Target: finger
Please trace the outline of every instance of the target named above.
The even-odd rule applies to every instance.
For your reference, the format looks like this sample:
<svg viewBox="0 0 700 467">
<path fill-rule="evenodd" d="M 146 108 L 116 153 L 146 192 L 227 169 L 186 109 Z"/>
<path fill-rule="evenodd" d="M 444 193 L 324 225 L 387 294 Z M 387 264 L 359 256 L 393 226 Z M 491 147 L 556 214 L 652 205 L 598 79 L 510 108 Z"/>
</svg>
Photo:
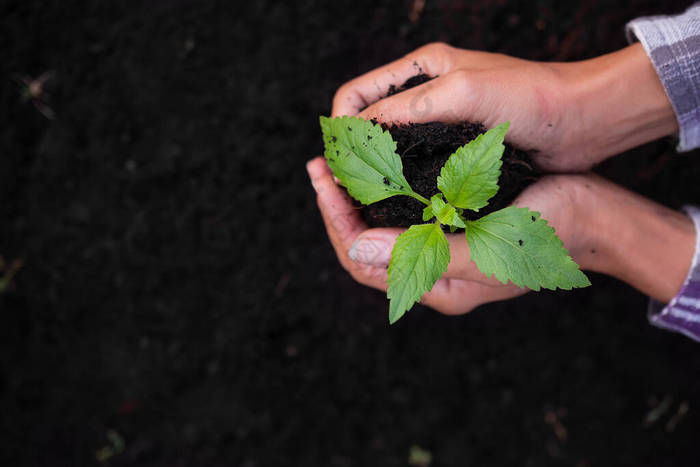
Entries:
<svg viewBox="0 0 700 467">
<path fill-rule="evenodd" d="M 513 298 L 528 292 L 528 289 L 518 287 L 511 284 L 506 286 L 499 283 L 495 285 L 488 285 L 473 281 L 468 281 L 443 277 L 436 282 L 430 292 L 425 293 L 419 302 L 444 314 L 451 315 L 464 314 L 481 305 L 486 303 Z M 363 270 L 361 265 L 353 276 L 360 283 L 383 291 L 387 291 L 387 270 L 379 267 L 366 266 Z"/>
<path fill-rule="evenodd" d="M 353 205 L 348 195 L 335 182 L 332 172 L 323 158 L 319 157 L 307 162 L 307 170 L 313 186 L 317 194 L 317 203 L 320 210 L 331 241 L 338 254 L 346 255 L 349 248 L 360 233 L 368 228 L 359 216 L 359 212 Z"/>
<path fill-rule="evenodd" d="M 365 230 L 357 236 L 350 247 L 348 254 L 353 261 L 377 267 L 387 268 L 390 262 L 393 246 L 397 237 L 406 229 L 392 228 L 377 228 Z M 444 278 L 459 279 L 473 281 L 492 286 L 498 286 L 503 284 L 494 277 L 489 278 L 480 271 L 474 262 L 470 260 L 470 250 L 464 234 L 448 234 L 447 238 L 450 244 L 450 260 L 447 270 L 443 275 Z"/>
<path fill-rule="evenodd" d="M 506 286 L 502 285 L 495 286 L 487 285 L 478 282 L 455 279 L 443 278 L 438 280 L 431 290 L 422 297 L 420 302 L 444 314 L 453 315 L 464 314 L 483 304 L 513 298 L 525 293 L 529 290 L 520 288 L 511 284 Z"/>
<path fill-rule="evenodd" d="M 399 86 L 408 79 L 420 73 L 424 73 L 432 77 L 445 74 L 452 70 L 454 61 L 455 49 L 445 44 L 433 43 L 422 47 L 393 62 L 369 72 L 344 84 L 337 92 L 333 101 L 332 116 L 355 115 L 363 108 L 385 97 L 391 85 Z"/>
<path fill-rule="evenodd" d="M 481 115 L 480 103 L 482 94 L 480 80 L 474 78 L 474 74 L 479 72 L 470 72 L 460 69 L 439 77 L 415 87 L 376 102 L 359 113 L 360 117 L 366 119 L 375 119 L 388 123 L 418 123 L 436 121 L 451 123 L 467 120 L 487 123 L 489 115 Z"/>
<path fill-rule="evenodd" d="M 323 157 L 319 157 L 307 162 L 307 169 L 313 186 L 317 194 L 317 203 L 327 230 L 328 236 L 341 264 L 357 281 L 366 285 L 385 290 L 386 285 L 386 269 L 352 261 L 348 256 L 348 252 L 354 241 L 361 232 L 367 229 L 367 226 L 362 220 L 357 209 L 353 205 L 347 194 L 336 184 L 331 171 Z"/>
</svg>

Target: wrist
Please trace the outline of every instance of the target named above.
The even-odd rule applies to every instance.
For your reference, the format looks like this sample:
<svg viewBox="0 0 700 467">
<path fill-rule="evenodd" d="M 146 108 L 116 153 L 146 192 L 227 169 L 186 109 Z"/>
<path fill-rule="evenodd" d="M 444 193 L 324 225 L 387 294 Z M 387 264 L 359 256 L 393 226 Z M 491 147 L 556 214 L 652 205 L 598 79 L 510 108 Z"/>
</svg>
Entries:
<svg viewBox="0 0 700 467">
<path fill-rule="evenodd" d="M 583 262 L 588 269 L 610 275 L 625 282 L 651 297 L 666 303 L 678 293 L 688 274 L 695 248 L 695 230 L 691 219 L 682 213 L 672 210 L 597 177 L 585 187 L 581 196 L 588 200 L 586 205 L 588 232 L 586 258 Z"/>
<path fill-rule="evenodd" d="M 670 101 L 651 62 L 639 43 L 613 53 L 585 61 L 568 64 L 564 73 L 574 131 L 582 141 L 579 142 L 584 157 L 592 164 L 598 163 L 606 158 L 650 141 L 678 132 L 678 123 Z"/>
</svg>

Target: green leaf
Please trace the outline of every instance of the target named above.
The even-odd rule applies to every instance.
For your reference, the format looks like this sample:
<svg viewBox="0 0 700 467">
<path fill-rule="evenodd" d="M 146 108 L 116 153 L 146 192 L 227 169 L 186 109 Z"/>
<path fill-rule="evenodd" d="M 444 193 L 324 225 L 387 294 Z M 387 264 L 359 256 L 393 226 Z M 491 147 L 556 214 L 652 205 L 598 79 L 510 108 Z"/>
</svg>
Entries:
<svg viewBox="0 0 700 467">
<path fill-rule="evenodd" d="M 464 228 L 465 226 L 464 221 L 462 220 L 454 207 L 444 202 L 443 198 L 441 194 L 436 194 L 430 199 L 431 203 L 431 210 L 440 223 L 450 226 Z"/>
<path fill-rule="evenodd" d="M 489 199 L 498 192 L 498 180 L 502 163 L 501 158 L 504 148 L 503 141 L 509 126 L 509 121 L 493 128 L 455 151 L 444 165 L 437 180 L 438 187 L 450 204 L 456 207 L 477 211 L 488 204 Z"/>
<path fill-rule="evenodd" d="M 421 198 L 413 192 L 404 176 L 401 158 L 396 153 L 396 144 L 388 132 L 383 131 L 381 127 L 359 118 L 346 116 L 333 118 L 320 117 L 320 121 L 325 145 L 325 158 L 334 174 L 353 197 L 364 204 L 370 204 L 395 195 L 406 195 Z"/>
<path fill-rule="evenodd" d="M 432 223 L 412 226 L 398 237 L 394 246 L 388 272 L 388 297 L 390 301 L 390 308 L 389 319 L 392 324 L 396 321 L 419 300 L 424 293 L 429 291 L 446 270 L 450 259 L 449 244 L 446 237 L 438 223 Z"/>
<path fill-rule="evenodd" d="M 436 216 L 433 212 L 432 206 L 426 206 L 423 210 L 422 218 L 423 222 L 428 221 L 434 217 Z"/>
<path fill-rule="evenodd" d="M 544 219 L 540 219 L 540 213 L 512 206 L 492 213 L 477 220 L 467 222 L 466 235 L 472 257 L 480 271 L 489 276 L 493 275 L 505 285 L 509 280 L 520 287 L 527 287 L 537 292 L 541 287 L 549 289 L 561 288 L 568 290 L 574 287 L 585 287 L 590 285 L 589 280 L 572 259 L 553 229 Z"/>
</svg>

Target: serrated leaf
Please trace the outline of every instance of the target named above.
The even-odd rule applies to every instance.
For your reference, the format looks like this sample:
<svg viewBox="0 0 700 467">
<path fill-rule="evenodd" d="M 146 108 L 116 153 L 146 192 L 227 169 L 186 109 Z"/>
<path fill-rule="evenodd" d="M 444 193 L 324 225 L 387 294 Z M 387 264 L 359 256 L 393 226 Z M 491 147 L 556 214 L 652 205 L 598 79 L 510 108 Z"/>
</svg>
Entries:
<svg viewBox="0 0 700 467">
<path fill-rule="evenodd" d="M 540 213 L 512 206 L 492 213 L 477 220 L 467 222 L 466 235 L 472 257 L 480 271 L 489 276 L 493 275 L 504 284 L 509 280 L 520 287 L 527 287 L 536 291 L 542 288 L 552 289 L 560 288 L 568 290 L 575 287 L 585 287 L 590 285 L 590 281 L 571 258 L 553 228 L 548 225 L 546 220 L 540 218 Z"/>
<path fill-rule="evenodd" d="M 509 121 L 491 129 L 458 149 L 450 157 L 441 170 L 441 173 L 437 180 L 438 187 L 449 203 L 456 207 L 477 211 L 488 204 L 488 202 L 498 191 L 498 180 L 502 163 L 501 158 L 504 148 L 503 141 L 509 125 Z"/>
<path fill-rule="evenodd" d="M 388 290 L 387 295 L 390 300 L 390 308 L 389 319 L 392 324 L 396 321 L 419 300 L 424 293 L 432 289 L 435 283 L 447 269 L 450 257 L 448 240 L 437 223 L 412 226 L 398 237 L 394 246 L 388 272 Z"/>
<path fill-rule="evenodd" d="M 441 194 L 436 194 L 430 199 L 431 203 L 431 210 L 440 223 L 450 226 L 463 228 L 466 226 L 454 207 L 446 203 L 445 202 Z"/>
<path fill-rule="evenodd" d="M 396 152 L 396 144 L 389 133 L 382 130 L 380 126 L 356 117 L 335 117 L 337 118 L 320 117 L 320 121 L 325 145 L 325 158 L 334 174 L 347 189 L 351 196 L 364 204 L 370 204 L 392 196 L 401 194 L 410 196 L 414 193 L 404 176 L 401 158 Z"/>
</svg>

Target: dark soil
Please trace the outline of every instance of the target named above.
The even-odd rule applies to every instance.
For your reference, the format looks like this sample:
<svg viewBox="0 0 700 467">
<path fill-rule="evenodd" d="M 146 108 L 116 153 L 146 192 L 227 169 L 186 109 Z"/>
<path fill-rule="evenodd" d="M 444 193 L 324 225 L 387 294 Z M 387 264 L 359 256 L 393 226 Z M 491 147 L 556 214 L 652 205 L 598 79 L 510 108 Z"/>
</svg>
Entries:
<svg viewBox="0 0 700 467">
<path fill-rule="evenodd" d="M 439 192 L 437 185 L 437 177 L 448 158 L 456 149 L 472 140 L 487 130 L 482 125 L 473 123 L 449 124 L 432 122 L 421 124 L 392 125 L 387 128 L 397 145 L 397 153 L 401 156 L 406 179 L 414 190 L 428 199 Z M 465 211 L 465 217 L 471 221 L 496 210 L 508 206 L 525 187 L 537 180 L 539 173 L 533 167 L 530 156 L 525 152 L 506 144 L 502 159 L 503 163 L 499 180 L 499 191 L 490 201 L 488 205 L 477 212 Z M 362 211 L 364 220 L 372 227 L 385 227 L 394 226 L 407 227 L 414 224 L 422 223 L 423 204 L 412 198 L 404 196 L 395 196 L 364 207 Z M 406 88 L 410 86 L 408 82 L 401 87 Z"/>
<path fill-rule="evenodd" d="M 391 84 L 387 92 L 387 97 L 391 96 L 429 81 L 435 78 L 428 75 L 424 73 L 420 73 L 406 80 L 405 82 L 398 86 Z"/>
<path fill-rule="evenodd" d="M 342 0 L 327 2 L 146 0 L 141 2 L 0 0 L 0 256 L 25 261 L 8 290 L 0 294 L 0 466 L 259 467 L 404 467 L 414 444 L 433 453 L 431 467 L 474 466 L 652 466 L 697 465 L 700 418 L 700 346 L 684 337 L 650 327 L 645 320 L 646 297 L 614 279 L 592 274 L 593 287 L 572 292 L 534 293 L 507 302 L 485 305 L 466 316 L 447 317 L 418 306 L 390 328 L 385 294 L 357 284 L 339 265 L 324 229 L 304 167 L 306 160 L 320 153 L 318 115 L 329 115 L 333 92 L 344 82 L 434 40 L 536 60 L 580 60 L 624 47 L 624 23 L 640 15 L 680 11 L 690 0 L 487 1 L 427 1 L 418 21 L 409 20 L 410 1 Z M 700 154 L 676 155 L 673 141 L 661 140 L 621 155 L 597 169 L 603 175 L 671 207 L 700 202 Z M 48 121 L 24 95 L 16 75 L 37 76 L 52 71 L 44 99 L 56 116 Z"/>
</svg>

